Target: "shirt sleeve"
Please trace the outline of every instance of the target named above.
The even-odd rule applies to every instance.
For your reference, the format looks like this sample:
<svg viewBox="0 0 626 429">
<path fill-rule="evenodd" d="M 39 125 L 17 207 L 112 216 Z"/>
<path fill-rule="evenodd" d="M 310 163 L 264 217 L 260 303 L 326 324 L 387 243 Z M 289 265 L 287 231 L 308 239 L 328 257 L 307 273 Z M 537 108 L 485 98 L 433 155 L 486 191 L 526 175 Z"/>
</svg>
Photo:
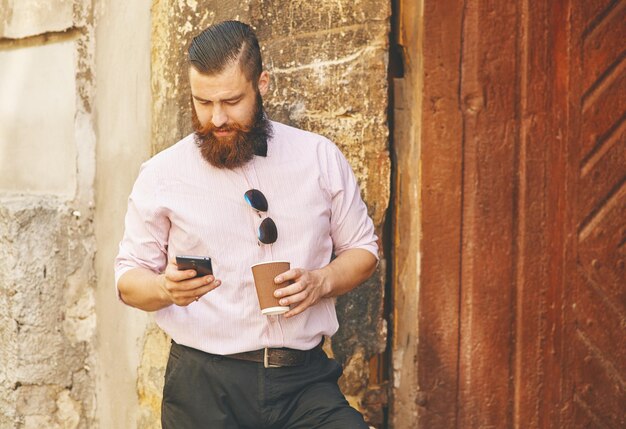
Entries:
<svg viewBox="0 0 626 429">
<path fill-rule="evenodd" d="M 145 268 L 157 273 L 164 271 L 167 263 L 167 248 L 170 226 L 170 221 L 166 210 L 159 205 L 157 196 L 159 185 L 158 178 L 145 162 L 141 168 L 128 201 L 128 207 L 125 219 L 125 230 L 123 238 L 119 245 L 119 252 L 115 262 L 115 283 L 117 287 L 119 279 L 124 273 L 134 268 Z"/>
<path fill-rule="evenodd" d="M 331 199 L 331 236 L 333 243 L 335 256 L 349 249 L 360 248 L 370 252 L 379 260 L 377 240 L 372 219 L 368 216 L 367 207 L 361 197 L 360 190 L 356 178 L 348 161 L 337 147 L 329 142 L 329 151 L 327 157 L 327 171 L 328 183 Z"/>
</svg>

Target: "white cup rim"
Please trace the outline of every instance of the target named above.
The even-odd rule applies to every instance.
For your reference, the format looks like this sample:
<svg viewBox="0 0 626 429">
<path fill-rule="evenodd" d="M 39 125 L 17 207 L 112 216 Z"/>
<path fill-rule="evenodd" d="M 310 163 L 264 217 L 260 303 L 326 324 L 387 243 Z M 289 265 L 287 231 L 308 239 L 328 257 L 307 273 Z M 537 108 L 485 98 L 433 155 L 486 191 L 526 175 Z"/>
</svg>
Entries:
<svg viewBox="0 0 626 429">
<path fill-rule="evenodd" d="M 262 314 L 267 315 L 279 315 L 284 313 L 290 310 L 290 306 L 275 306 L 273 307 L 269 307 L 261 310 Z"/>
</svg>

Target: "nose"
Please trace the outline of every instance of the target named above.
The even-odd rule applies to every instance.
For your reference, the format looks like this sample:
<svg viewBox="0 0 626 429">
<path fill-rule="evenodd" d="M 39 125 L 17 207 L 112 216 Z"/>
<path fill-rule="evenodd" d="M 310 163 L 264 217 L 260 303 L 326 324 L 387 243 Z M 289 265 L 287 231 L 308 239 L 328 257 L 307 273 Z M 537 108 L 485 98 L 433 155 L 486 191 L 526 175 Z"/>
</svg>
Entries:
<svg viewBox="0 0 626 429">
<path fill-rule="evenodd" d="M 227 117 L 224 111 L 220 105 L 216 103 L 213 107 L 212 116 L 212 122 L 214 126 L 218 128 L 225 124 L 227 121 Z"/>
</svg>

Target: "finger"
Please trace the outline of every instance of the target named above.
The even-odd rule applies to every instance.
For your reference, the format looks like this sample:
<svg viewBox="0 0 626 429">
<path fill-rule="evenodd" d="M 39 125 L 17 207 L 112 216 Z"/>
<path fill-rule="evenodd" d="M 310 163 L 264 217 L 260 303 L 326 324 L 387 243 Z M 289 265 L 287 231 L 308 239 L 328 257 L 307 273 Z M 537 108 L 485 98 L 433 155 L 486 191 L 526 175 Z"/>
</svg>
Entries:
<svg viewBox="0 0 626 429">
<path fill-rule="evenodd" d="M 276 284 L 279 284 L 289 280 L 295 280 L 302 276 L 304 272 L 304 270 L 300 268 L 295 268 L 287 271 L 277 276 L 274 280 Z"/>
<path fill-rule="evenodd" d="M 282 306 L 286 306 L 299 303 L 300 302 L 306 300 L 309 296 L 308 290 L 303 290 L 303 291 L 293 295 L 283 298 L 279 300 L 279 304 Z"/>
<path fill-rule="evenodd" d="M 171 271 L 175 272 L 179 271 L 178 266 L 175 260 L 176 259 L 170 259 L 167 264 L 165 272 L 169 272 Z"/>
<path fill-rule="evenodd" d="M 172 281 L 178 282 L 194 278 L 197 274 L 195 270 L 179 270 L 173 265 L 168 265 L 166 272 L 166 277 Z"/>
<path fill-rule="evenodd" d="M 172 296 L 174 303 L 180 306 L 185 306 L 190 304 L 196 301 L 209 292 L 213 290 L 221 285 L 221 280 L 217 280 L 193 289 L 187 290 L 180 290 L 172 293 Z"/>
<path fill-rule="evenodd" d="M 284 317 L 286 318 L 290 318 L 299 314 L 306 310 L 311 304 L 310 300 L 305 300 L 295 307 L 289 310 L 288 312 L 284 313 Z"/>
<path fill-rule="evenodd" d="M 198 291 L 205 289 L 209 286 L 214 285 L 214 283 L 221 283 L 221 281 L 215 279 L 212 275 L 201 277 L 188 280 L 177 283 L 180 286 L 177 290 L 181 296 L 186 297 L 193 297 L 198 295 Z"/>
<path fill-rule="evenodd" d="M 215 280 L 213 276 L 206 276 L 204 277 L 191 279 L 178 282 L 170 281 L 166 280 L 164 285 L 165 289 L 172 301 L 178 305 L 188 305 L 188 303 L 183 301 L 194 298 L 197 294 L 194 290 L 207 285 L 212 284 Z"/>
<path fill-rule="evenodd" d="M 273 295 L 277 298 L 285 297 L 299 293 L 306 289 L 304 283 L 300 281 L 296 282 L 292 284 L 275 290 Z"/>
<path fill-rule="evenodd" d="M 198 299 L 194 298 L 181 298 L 175 301 L 174 300 L 174 304 L 180 307 L 185 307 L 193 303 L 198 301 L 199 297 Z"/>
<path fill-rule="evenodd" d="M 221 281 L 220 280 L 217 280 L 206 283 L 201 286 L 190 291 L 194 297 L 200 297 L 213 290 L 221 285 Z"/>
<path fill-rule="evenodd" d="M 214 277 L 209 275 L 209 276 L 178 280 L 174 279 L 170 277 L 166 273 L 166 282 L 165 286 L 167 290 L 171 293 L 180 292 L 186 292 L 210 283 L 214 281 Z"/>
<path fill-rule="evenodd" d="M 188 280 L 185 280 L 181 282 L 185 287 L 185 289 L 190 290 L 204 286 L 213 282 L 216 280 L 211 274 L 206 276 L 193 278 Z"/>
</svg>

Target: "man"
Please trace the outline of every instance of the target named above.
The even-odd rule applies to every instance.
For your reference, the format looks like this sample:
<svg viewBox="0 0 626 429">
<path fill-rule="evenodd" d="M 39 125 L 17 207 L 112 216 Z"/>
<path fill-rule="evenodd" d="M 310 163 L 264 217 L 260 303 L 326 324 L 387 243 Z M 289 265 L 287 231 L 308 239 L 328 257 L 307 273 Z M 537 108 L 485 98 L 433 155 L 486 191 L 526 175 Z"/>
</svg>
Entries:
<svg viewBox="0 0 626 429">
<path fill-rule="evenodd" d="M 342 369 L 320 349 L 324 336 L 332 336 L 338 328 L 333 297 L 346 293 L 367 279 L 376 268 L 378 247 L 374 230 L 349 164 L 334 144 L 320 136 L 270 121 L 263 110 L 262 97 L 268 92 L 269 74 L 263 70 L 258 40 L 249 25 L 229 20 L 209 27 L 193 39 L 189 51 L 189 74 L 195 132 L 144 163 L 129 199 L 125 233 L 116 262 L 116 282 L 121 301 L 131 306 L 156 313 L 156 322 L 172 339 L 162 402 L 162 423 L 164 428 L 368 428 L 361 415 L 348 404 L 336 385 Z M 294 283 L 276 290 L 281 305 L 291 307 L 285 315 L 267 316 L 260 312 L 250 265 L 271 260 L 290 260 L 292 268 L 275 279 L 277 285 L 287 280 Z M 176 255 L 198 255 L 212 258 L 213 274 L 196 278 L 195 270 L 177 270 Z M 258 207 L 243 196 L 249 191 L 265 201 L 267 207 Z"/>
</svg>

